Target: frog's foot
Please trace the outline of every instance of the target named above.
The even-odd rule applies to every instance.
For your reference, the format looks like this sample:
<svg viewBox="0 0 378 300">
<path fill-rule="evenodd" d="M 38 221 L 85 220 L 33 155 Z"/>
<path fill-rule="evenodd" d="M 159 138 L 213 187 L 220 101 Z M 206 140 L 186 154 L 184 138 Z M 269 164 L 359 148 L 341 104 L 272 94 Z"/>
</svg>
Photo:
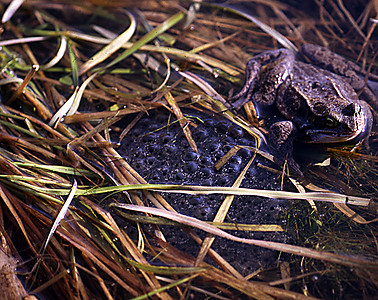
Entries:
<svg viewBox="0 0 378 300">
<path fill-rule="evenodd" d="M 299 166 L 293 158 L 293 138 L 295 134 L 296 130 L 294 124 L 290 121 L 281 121 L 275 123 L 270 127 L 269 134 L 269 143 L 275 157 L 275 161 L 278 165 L 283 166 L 286 164 L 289 168 L 290 175 L 294 175 L 296 177 L 303 177 L 303 173 L 301 171 Z"/>
</svg>

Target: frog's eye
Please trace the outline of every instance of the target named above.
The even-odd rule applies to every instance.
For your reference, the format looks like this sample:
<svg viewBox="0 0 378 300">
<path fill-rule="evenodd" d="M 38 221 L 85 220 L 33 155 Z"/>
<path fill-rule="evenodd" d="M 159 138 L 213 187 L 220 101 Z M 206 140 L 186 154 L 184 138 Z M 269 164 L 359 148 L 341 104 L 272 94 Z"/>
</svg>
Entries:
<svg viewBox="0 0 378 300">
<path fill-rule="evenodd" d="M 325 126 L 329 128 L 333 128 L 337 126 L 339 122 L 333 118 L 329 117 L 326 117 L 325 120 Z"/>
</svg>

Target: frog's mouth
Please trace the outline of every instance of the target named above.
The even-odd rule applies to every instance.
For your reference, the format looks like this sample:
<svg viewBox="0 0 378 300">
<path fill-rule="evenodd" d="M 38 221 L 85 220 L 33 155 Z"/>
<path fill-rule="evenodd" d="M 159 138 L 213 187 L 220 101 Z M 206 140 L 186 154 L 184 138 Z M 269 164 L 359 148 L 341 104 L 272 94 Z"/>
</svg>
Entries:
<svg viewBox="0 0 378 300">
<path fill-rule="evenodd" d="M 309 143 L 342 143 L 347 142 L 353 140 L 359 136 L 364 131 L 360 130 L 355 132 L 343 133 L 338 133 L 333 131 L 315 130 L 310 130 L 306 132 L 306 136 L 308 136 L 312 138 L 308 140 L 304 140 L 304 142 Z"/>
<path fill-rule="evenodd" d="M 328 144 L 333 143 L 342 143 L 354 141 L 357 142 L 365 138 L 370 132 L 370 127 L 369 118 L 365 114 L 361 114 L 357 120 L 355 127 L 351 129 L 350 127 L 345 124 L 339 123 L 335 125 L 331 128 L 323 127 L 321 128 L 313 126 L 305 127 L 301 128 L 301 132 L 303 133 L 303 137 L 302 141 L 306 143 L 324 143 Z"/>
</svg>

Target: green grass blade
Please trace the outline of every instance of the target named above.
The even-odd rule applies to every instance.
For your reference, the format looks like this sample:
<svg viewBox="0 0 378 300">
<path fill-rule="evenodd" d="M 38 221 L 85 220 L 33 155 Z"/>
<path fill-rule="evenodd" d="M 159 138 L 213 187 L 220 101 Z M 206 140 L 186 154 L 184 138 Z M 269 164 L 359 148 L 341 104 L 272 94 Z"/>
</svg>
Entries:
<svg viewBox="0 0 378 300">
<path fill-rule="evenodd" d="M 92 68 L 106 59 L 121 48 L 134 34 L 136 29 L 136 20 L 131 14 L 127 12 L 130 19 L 130 27 L 117 37 L 115 38 L 107 45 L 98 52 L 79 68 L 79 75 L 80 75 L 88 71 Z"/>
<path fill-rule="evenodd" d="M 73 41 L 69 40 L 68 47 L 70 61 L 72 72 L 72 76 L 73 84 L 74 86 L 78 86 L 79 82 L 78 77 L 79 77 L 78 73 L 79 74 L 77 62 L 77 59 L 72 47 L 72 42 Z"/>
<path fill-rule="evenodd" d="M 180 12 L 169 18 L 169 19 L 162 23 L 153 30 L 149 32 L 139 40 L 138 41 L 134 43 L 132 47 L 126 50 L 119 56 L 105 67 L 109 68 L 114 65 L 121 61 L 136 51 L 144 45 L 146 44 L 157 37 L 162 33 L 164 32 L 176 24 L 181 20 L 184 18 L 185 14 L 186 13 Z"/>
</svg>

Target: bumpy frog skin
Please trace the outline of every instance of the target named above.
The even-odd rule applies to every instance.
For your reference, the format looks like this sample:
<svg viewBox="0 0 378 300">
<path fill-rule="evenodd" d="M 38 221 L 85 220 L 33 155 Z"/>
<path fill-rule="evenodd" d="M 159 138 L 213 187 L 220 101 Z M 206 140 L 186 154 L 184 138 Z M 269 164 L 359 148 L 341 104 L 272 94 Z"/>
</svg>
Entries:
<svg viewBox="0 0 378 300">
<path fill-rule="evenodd" d="M 309 143 L 341 143 L 349 141 L 359 141 L 369 135 L 372 124 L 372 115 L 367 103 L 359 99 L 354 89 L 343 77 L 318 67 L 299 61 L 295 61 L 295 55 L 292 51 L 285 49 L 262 52 L 248 61 L 246 69 L 246 83 L 240 92 L 230 99 L 234 108 L 238 109 L 248 101 L 253 101 L 261 111 L 266 111 L 266 107 L 275 108 L 271 114 L 260 116 L 267 120 L 267 124 L 271 125 L 269 135 L 270 145 L 281 158 L 291 159 L 292 151 L 292 142 L 294 138 L 299 141 Z M 313 45 L 308 46 L 304 45 L 303 49 L 309 52 L 324 48 Z M 343 64 L 343 61 L 333 61 L 333 65 Z"/>
<path fill-rule="evenodd" d="M 362 94 L 363 98 L 369 102 L 374 108 L 378 108 L 378 102 L 375 94 L 370 90 L 368 85 L 377 91 L 376 85 L 378 84 L 378 76 L 370 72 L 367 86 L 365 82 L 366 71 L 356 64 L 337 54 L 324 47 L 311 44 L 304 44 L 301 49 L 301 53 L 304 58 L 310 61 L 314 65 L 338 75 L 342 76 L 349 84 L 355 90 Z"/>
</svg>

